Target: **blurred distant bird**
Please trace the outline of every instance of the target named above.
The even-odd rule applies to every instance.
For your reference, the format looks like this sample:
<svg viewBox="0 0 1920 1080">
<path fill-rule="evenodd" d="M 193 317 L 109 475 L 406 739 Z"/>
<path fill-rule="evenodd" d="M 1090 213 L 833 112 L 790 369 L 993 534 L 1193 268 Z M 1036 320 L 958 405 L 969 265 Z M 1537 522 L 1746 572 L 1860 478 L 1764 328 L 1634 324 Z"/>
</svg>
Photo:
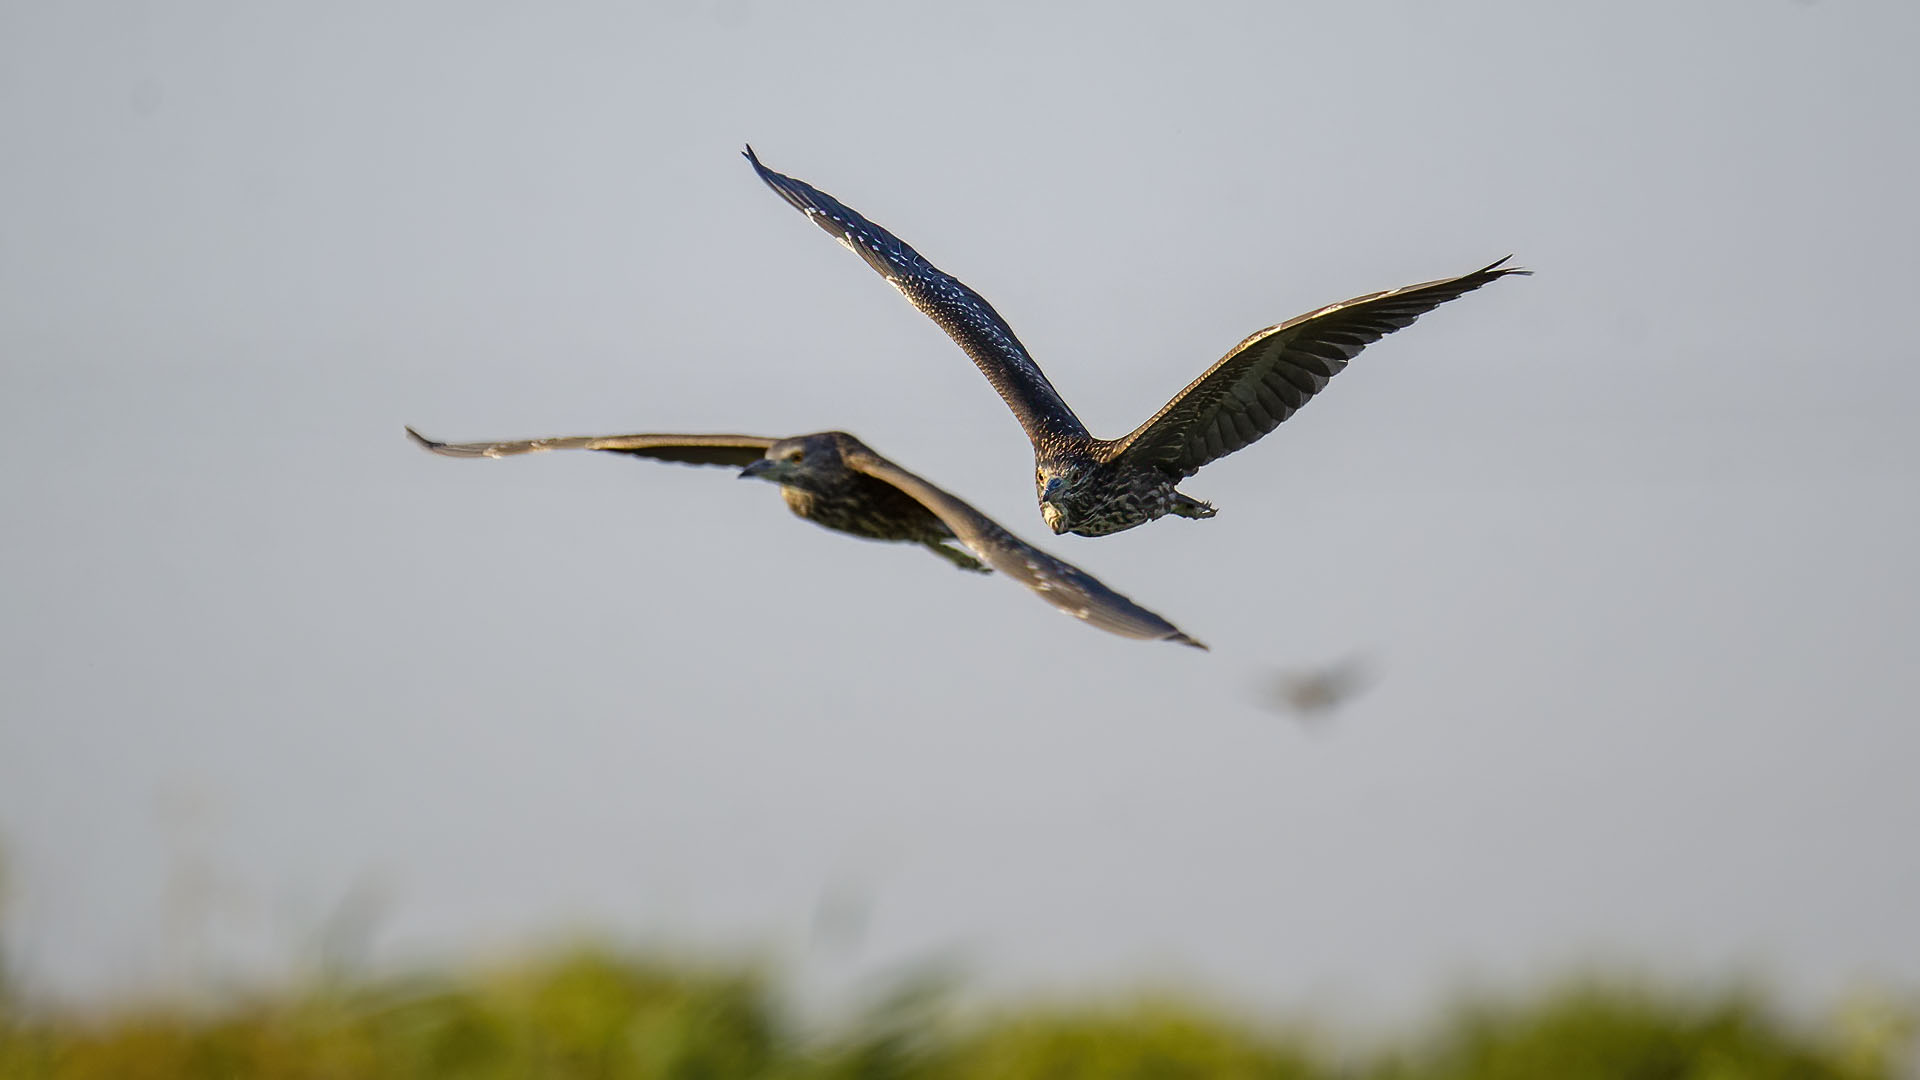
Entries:
<svg viewBox="0 0 1920 1080">
<path fill-rule="evenodd" d="M 1334 710 L 1348 702 L 1368 688 L 1374 680 L 1370 666 L 1359 657 L 1352 657 L 1315 668 L 1281 673 L 1272 683 L 1271 698 L 1274 704 L 1298 715 L 1304 720 L 1323 719 Z"/>
<path fill-rule="evenodd" d="M 1214 507 L 1175 490 L 1175 485 L 1209 463 L 1257 441 L 1304 405 L 1365 346 L 1414 322 L 1419 315 L 1504 276 L 1531 272 L 1502 266 L 1506 257 L 1469 274 L 1366 295 L 1322 308 L 1252 334 L 1131 434 L 1111 440 L 1091 436 L 995 310 L 976 292 L 931 264 L 908 245 L 824 192 L 762 166 L 749 145 L 744 154 L 767 185 L 861 257 L 946 332 L 973 359 L 1019 420 L 1035 449 L 1035 486 L 1043 518 L 1054 532 L 1098 536 L 1128 529 L 1170 514 L 1196 519 L 1214 516 Z"/>
<path fill-rule="evenodd" d="M 851 435 L 832 431 L 781 439 L 743 435 L 642 434 L 453 444 L 429 440 L 409 427 L 406 434 L 433 453 L 454 457 L 499 457 L 557 449 L 593 449 L 689 464 L 742 467 L 739 475 L 777 482 L 792 513 L 824 527 L 863 538 L 920 544 L 956 566 L 981 573 L 995 568 L 1027 586 L 1052 605 L 1096 627 L 1125 637 L 1177 642 L 1205 649 L 1162 617 L 1139 606 L 1086 573 L 1027 544 L 965 502 L 876 453 Z M 952 540 L 966 546 L 973 555 L 949 545 Z"/>
</svg>

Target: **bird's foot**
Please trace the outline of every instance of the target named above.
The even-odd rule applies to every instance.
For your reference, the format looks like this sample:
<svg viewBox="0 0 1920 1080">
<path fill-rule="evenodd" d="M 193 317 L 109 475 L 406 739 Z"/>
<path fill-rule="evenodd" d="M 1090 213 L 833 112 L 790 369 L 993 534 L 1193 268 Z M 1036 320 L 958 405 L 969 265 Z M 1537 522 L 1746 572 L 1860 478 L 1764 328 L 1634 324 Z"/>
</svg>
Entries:
<svg viewBox="0 0 1920 1080">
<path fill-rule="evenodd" d="M 1168 512 L 1178 516 L 1195 519 L 1211 518 L 1218 512 L 1211 503 L 1195 499 L 1175 491 L 1174 500 Z"/>
<path fill-rule="evenodd" d="M 927 548 L 960 569 L 976 573 L 989 574 L 993 572 L 992 568 L 966 552 L 942 543 L 926 543 Z"/>
</svg>

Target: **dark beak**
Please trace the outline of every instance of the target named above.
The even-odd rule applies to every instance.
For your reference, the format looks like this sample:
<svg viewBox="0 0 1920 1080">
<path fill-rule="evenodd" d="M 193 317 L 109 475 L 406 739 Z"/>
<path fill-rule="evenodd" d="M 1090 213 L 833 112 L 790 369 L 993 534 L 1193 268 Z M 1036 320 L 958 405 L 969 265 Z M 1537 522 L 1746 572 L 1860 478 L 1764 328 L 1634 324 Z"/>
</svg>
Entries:
<svg viewBox="0 0 1920 1080">
<path fill-rule="evenodd" d="M 762 458 L 746 466 L 739 474 L 739 478 L 759 478 L 772 469 L 776 463 L 772 459 Z"/>
</svg>

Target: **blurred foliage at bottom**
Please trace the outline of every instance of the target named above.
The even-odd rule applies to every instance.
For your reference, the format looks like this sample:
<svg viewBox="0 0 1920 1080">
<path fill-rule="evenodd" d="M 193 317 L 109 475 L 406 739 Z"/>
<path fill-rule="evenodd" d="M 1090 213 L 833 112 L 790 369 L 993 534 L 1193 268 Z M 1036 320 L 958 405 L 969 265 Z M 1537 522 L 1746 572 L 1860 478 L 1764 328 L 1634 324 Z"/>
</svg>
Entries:
<svg viewBox="0 0 1920 1080">
<path fill-rule="evenodd" d="M 769 984 L 755 974 L 649 963 L 591 950 L 457 980 L 327 981 L 309 988 L 199 1009 L 152 1007 L 95 1015 L 51 1010 L 0 996 L 0 1080 L 33 1077 L 441 1077 L 934 1078 L 1253 1077 L 1412 1080 L 1448 1078 L 1858 1078 L 1903 1076 L 1914 1032 L 1910 1016 L 1865 1001 L 1817 1031 L 1787 1023 L 1748 995 L 1670 995 L 1616 984 L 1582 984 L 1521 1001 L 1463 1007 L 1431 1030 L 1378 1048 L 1341 1047 L 1301 1027 L 1265 1027 L 1164 998 L 1088 1008 L 1034 1006 L 960 1019 L 937 992 L 905 990 L 866 1014 L 830 1030 L 803 1031 L 785 1017 Z"/>
</svg>

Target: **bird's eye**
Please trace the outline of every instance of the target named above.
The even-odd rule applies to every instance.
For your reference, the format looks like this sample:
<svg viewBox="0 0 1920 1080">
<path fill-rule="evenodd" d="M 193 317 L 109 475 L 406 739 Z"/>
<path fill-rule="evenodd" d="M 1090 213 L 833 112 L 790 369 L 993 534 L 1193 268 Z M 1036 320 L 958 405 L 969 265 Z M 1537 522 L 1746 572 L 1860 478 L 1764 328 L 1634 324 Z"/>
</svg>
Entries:
<svg viewBox="0 0 1920 1080">
<path fill-rule="evenodd" d="M 805 454 L 803 449 L 797 449 L 790 455 L 789 460 L 796 464 L 803 462 Z"/>
</svg>

